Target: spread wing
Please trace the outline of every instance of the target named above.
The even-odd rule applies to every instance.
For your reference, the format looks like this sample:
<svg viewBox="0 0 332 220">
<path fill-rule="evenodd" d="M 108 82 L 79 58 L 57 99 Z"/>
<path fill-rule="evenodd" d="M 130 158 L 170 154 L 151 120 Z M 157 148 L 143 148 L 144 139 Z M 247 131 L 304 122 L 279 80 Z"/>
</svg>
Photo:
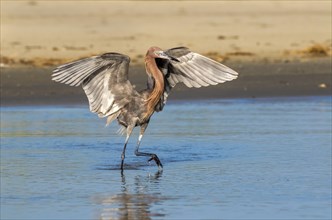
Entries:
<svg viewBox="0 0 332 220">
<path fill-rule="evenodd" d="M 182 47 L 168 49 L 165 53 L 170 56 L 178 60 L 171 60 L 168 65 L 168 73 L 166 76 L 167 81 L 168 81 L 170 86 L 174 87 L 177 83 L 182 82 L 188 87 L 194 87 L 198 88 L 204 86 L 214 85 L 228 81 L 234 80 L 238 77 L 238 73 L 226 66 L 207 57 L 201 55 L 197 53 L 191 52 L 188 48 Z"/>
<path fill-rule="evenodd" d="M 97 113 L 99 117 L 105 117 L 116 113 L 125 105 L 130 102 L 131 98 L 135 92 L 135 91 L 128 79 L 128 72 L 130 60 L 128 56 L 116 53 L 107 53 L 100 56 L 95 56 L 79 60 L 59 66 L 53 71 L 52 80 L 72 86 L 77 86 L 82 85 L 88 99 L 91 112 Z"/>
<path fill-rule="evenodd" d="M 203 86 L 204 87 L 211 85 L 215 85 L 236 79 L 238 77 L 238 73 L 226 66 L 209 58 L 199 54 L 191 51 L 185 47 L 179 47 L 173 48 L 164 52 L 173 59 L 169 60 L 161 59 L 156 59 L 158 67 L 164 75 L 165 79 L 165 90 L 161 105 L 159 107 L 160 111 L 166 102 L 168 96 L 172 88 L 178 83 L 184 83 L 188 87 L 193 87 L 198 88 Z"/>
</svg>

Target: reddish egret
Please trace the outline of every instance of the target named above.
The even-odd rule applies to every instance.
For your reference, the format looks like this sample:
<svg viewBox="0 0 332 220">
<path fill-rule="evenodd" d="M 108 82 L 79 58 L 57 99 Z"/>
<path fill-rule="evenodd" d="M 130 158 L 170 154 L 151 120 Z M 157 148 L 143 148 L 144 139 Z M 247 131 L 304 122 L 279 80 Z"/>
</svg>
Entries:
<svg viewBox="0 0 332 220">
<path fill-rule="evenodd" d="M 169 49 L 164 51 L 157 47 L 152 47 L 146 52 L 145 61 L 146 72 L 148 76 L 146 89 L 142 91 L 136 91 L 128 79 L 128 74 L 130 59 L 128 56 L 118 53 L 108 53 L 79 60 L 59 66 L 53 71 L 52 80 L 72 86 L 77 86 L 82 85 L 88 99 L 91 112 L 98 114 L 99 117 L 107 117 L 107 125 L 117 118 L 120 125 L 124 127 L 126 132 L 126 138 L 121 157 L 121 170 L 123 171 L 126 147 L 130 136 L 135 126 L 140 126 L 140 133 L 135 151 L 135 156 L 145 156 L 150 157 L 149 161 L 154 160 L 160 169 L 162 169 L 162 164 L 156 154 L 143 152 L 139 151 L 140 144 L 145 131 L 154 112 L 158 112 L 162 110 L 166 102 L 168 96 L 172 88 L 178 83 L 182 82 L 188 87 L 197 87 L 214 85 L 238 78 L 238 73 L 224 65 L 192 51 L 184 47 L 180 47 Z"/>
</svg>

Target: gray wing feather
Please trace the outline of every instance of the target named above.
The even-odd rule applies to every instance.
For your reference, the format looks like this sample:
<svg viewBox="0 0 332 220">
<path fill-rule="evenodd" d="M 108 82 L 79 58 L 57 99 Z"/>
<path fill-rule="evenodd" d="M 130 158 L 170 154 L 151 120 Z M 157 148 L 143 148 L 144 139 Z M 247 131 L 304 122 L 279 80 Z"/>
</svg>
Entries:
<svg viewBox="0 0 332 220">
<path fill-rule="evenodd" d="M 131 84 L 128 80 L 129 57 L 118 53 L 107 53 L 100 56 L 95 56 L 83 59 L 59 66 L 53 71 L 52 80 L 72 86 L 77 86 L 82 85 L 88 99 L 91 112 L 97 113 L 99 117 L 104 117 L 109 116 L 119 111 L 123 106 L 129 102 L 134 90 Z"/>
<path fill-rule="evenodd" d="M 234 80 L 238 77 L 238 73 L 228 67 L 209 58 L 201 55 L 197 53 L 191 52 L 188 48 L 182 47 L 168 49 L 165 53 L 177 59 L 177 61 L 173 60 L 169 62 L 170 68 L 170 73 L 168 77 L 166 77 L 172 87 L 176 85 L 177 83 L 182 82 L 189 87 L 198 87 L 205 86 L 214 85 L 228 81 Z"/>
<path fill-rule="evenodd" d="M 93 69 L 98 67 L 98 65 L 93 65 L 94 63 L 94 59 L 96 59 L 96 57 L 90 57 L 92 58 L 88 58 L 72 62 L 72 63 L 62 65 L 56 68 L 53 72 L 52 79 L 55 81 L 59 82 L 73 86 L 79 86 L 82 81 L 82 79 L 84 79 L 90 74 Z M 77 81 L 74 84 L 73 81 Z M 83 70 L 83 75 L 82 73 Z"/>
</svg>

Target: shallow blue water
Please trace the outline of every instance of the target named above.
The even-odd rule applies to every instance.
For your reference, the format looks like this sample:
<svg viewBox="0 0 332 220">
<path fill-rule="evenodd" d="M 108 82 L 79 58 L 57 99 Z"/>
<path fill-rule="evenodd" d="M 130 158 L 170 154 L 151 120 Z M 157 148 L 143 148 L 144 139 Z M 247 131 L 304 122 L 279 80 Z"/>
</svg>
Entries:
<svg viewBox="0 0 332 220">
<path fill-rule="evenodd" d="M 222 219 L 331 219 L 331 97 L 303 97 L 296 98 L 213 100 L 169 102 L 163 112 L 154 114 L 142 142 L 140 150 L 157 153 L 164 165 L 164 171 L 160 173 L 153 162 L 147 163 L 148 158 L 136 157 L 133 153 L 139 131 L 134 132 L 127 148 L 126 169 L 122 177 L 119 170 L 120 159 L 124 138 L 116 134 L 117 128 L 116 122 L 105 129 L 105 121 L 90 113 L 87 106 L 1 107 L 1 219 Z"/>
</svg>

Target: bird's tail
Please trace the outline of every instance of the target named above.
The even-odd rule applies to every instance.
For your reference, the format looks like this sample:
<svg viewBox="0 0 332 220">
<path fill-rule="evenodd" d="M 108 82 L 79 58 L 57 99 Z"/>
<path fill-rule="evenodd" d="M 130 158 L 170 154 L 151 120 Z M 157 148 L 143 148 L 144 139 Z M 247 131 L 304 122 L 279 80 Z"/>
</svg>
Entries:
<svg viewBox="0 0 332 220">
<path fill-rule="evenodd" d="M 125 127 L 121 125 L 120 124 L 119 130 L 118 128 L 117 134 L 122 136 L 123 135 L 125 134 L 127 129 L 125 128 L 127 127 Z"/>
</svg>

